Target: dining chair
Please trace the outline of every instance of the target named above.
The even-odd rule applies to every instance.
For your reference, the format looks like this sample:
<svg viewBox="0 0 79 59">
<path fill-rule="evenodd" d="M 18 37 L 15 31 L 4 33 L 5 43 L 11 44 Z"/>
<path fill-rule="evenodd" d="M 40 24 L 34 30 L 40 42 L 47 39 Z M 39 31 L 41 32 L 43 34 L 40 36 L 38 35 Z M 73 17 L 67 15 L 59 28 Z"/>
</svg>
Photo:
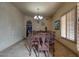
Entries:
<svg viewBox="0 0 79 59">
<path fill-rule="evenodd" d="M 52 48 L 53 52 L 53 57 L 55 54 L 55 32 L 51 32 L 50 35 L 50 39 L 49 44 L 50 42 L 49 47 L 50 45 L 50 51 Z"/>
<path fill-rule="evenodd" d="M 33 49 L 35 53 L 36 57 L 38 55 L 36 53 L 38 46 L 39 35 L 38 34 L 36 35 L 32 35 L 30 42 L 30 54 L 28 55 L 31 55 L 31 50 Z"/>
<path fill-rule="evenodd" d="M 49 34 L 45 33 L 42 33 L 38 36 L 40 36 L 39 40 L 38 49 L 38 57 L 40 52 L 44 52 L 46 57 L 46 52 L 48 52 L 48 57 L 49 55 L 49 41 L 50 37 Z"/>
</svg>

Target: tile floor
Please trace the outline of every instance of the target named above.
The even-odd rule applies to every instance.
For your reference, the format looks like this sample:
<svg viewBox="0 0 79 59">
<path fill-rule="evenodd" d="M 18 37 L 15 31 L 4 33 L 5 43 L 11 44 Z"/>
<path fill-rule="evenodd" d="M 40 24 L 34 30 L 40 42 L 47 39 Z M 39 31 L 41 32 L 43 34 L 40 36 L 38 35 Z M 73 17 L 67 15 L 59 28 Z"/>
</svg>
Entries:
<svg viewBox="0 0 79 59">
<path fill-rule="evenodd" d="M 36 57 L 36 56 L 33 50 L 32 49 L 32 53 L 31 56 L 29 56 L 29 52 L 25 46 L 24 43 L 26 42 L 24 40 L 12 46 L 7 49 L 3 50 L 5 51 L 0 52 L 0 57 L 31 57 Z M 38 57 L 45 57 L 44 53 L 40 53 L 40 56 Z M 51 57 L 51 54 L 48 56 Z"/>
</svg>

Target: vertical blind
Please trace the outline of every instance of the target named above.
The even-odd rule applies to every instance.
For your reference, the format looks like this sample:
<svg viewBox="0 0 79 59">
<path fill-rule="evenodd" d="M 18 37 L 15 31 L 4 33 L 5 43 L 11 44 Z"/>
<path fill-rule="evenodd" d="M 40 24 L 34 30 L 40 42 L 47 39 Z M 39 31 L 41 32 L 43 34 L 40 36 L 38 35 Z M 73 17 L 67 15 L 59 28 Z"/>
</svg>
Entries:
<svg viewBox="0 0 79 59">
<path fill-rule="evenodd" d="M 63 37 L 69 40 L 75 41 L 75 25 L 76 15 L 75 17 L 76 13 L 75 15 L 76 11 L 77 10 L 73 9 L 72 10 L 63 16 L 61 18 L 61 37 Z"/>
</svg>

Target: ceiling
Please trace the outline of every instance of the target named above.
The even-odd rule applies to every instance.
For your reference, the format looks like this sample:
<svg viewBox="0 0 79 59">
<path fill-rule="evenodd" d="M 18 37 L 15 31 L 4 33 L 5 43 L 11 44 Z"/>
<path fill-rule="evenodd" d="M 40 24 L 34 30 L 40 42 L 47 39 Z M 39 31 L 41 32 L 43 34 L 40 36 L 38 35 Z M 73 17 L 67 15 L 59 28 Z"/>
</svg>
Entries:
<svg viewBox="0 0 79 59">
<path fill-rule="evenodd" d="M 39 13 L 40 15 L 48 17 L 49 16 L 53 15 L 56 11 L 57 9 L 58 11 L 58 9 L 61 5 L 63 3 L 57 2 L 16 2 L 12 3 L 18 8 L 21 10 L 19 11 L 21 11 L 25 14 L 29 16 L 36 16 L 34 15 L 38 14 L 37 8 L 39 8 Z"/>
</svg>

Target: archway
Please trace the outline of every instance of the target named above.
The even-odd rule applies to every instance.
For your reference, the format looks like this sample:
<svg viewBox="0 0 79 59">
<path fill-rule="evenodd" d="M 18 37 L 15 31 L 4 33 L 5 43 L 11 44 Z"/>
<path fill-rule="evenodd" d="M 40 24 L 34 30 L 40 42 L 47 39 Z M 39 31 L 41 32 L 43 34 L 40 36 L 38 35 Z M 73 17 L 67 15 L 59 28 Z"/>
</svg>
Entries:
<svg viewBox="0 0 79 59">
<path fill-rule="evenodd" d="M 29 33 L 32 33 L 32 23 L 29 19 L 29 21 L 27 21 L 26 26 L 26 37 L 28 37 Z"/>
</svg>

